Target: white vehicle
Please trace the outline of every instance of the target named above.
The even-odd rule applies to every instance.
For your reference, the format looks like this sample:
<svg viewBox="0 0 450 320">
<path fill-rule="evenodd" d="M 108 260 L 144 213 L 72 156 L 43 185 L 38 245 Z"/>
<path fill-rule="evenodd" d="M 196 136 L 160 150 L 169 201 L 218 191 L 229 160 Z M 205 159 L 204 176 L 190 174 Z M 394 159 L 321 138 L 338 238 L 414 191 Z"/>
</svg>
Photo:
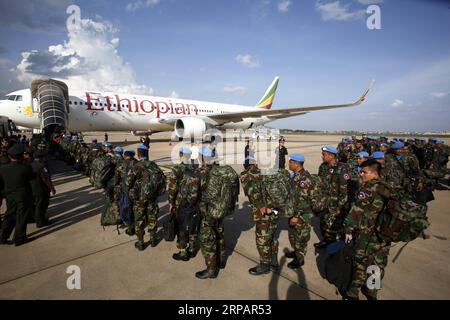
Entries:
<svg viewBox="0 0 450 320">
<path fill-rule="evenodd" d="M 256 106 L 245 106 L 184 99 L 95 91 L 88 90 L 82 91 L 70 90 L 64 82 L 51 79 L 33 81 L 30 89 L 24 89 L 7 94 L 4 100 L 0 100 L 0 115 L 7 117 L 17 125 L 35 129 L 43 129 L 56 125 L 64 127 L 68 130 L 77 132 L 88 131 L 126 131 L 150 133 L 173 130 L 178 137 L 201 136 L 208 128 L 215 128 L 220 130 L 233 129 L 246 129 L 260 126 L 278 119 L 301 115 L 312 111 L 356 106 L 362 103 L 365 99 L 370 87 L 363 94 L 356 102 L 347 104 L 289 108 L 271 109 L 279 79 L 276 77 Z"/>
</svg>

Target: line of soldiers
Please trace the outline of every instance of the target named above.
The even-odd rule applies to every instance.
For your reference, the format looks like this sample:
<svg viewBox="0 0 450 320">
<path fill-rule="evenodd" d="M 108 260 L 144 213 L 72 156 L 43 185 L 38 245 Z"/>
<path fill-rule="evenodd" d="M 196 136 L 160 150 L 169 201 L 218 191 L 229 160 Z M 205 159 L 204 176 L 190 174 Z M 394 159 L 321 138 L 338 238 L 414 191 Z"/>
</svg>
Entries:
<svg viewBox="0 0 450 320">
<path fill-rule="evenodd" d="M 260 258 L 260 263 L 248 271 L 253 275 L 262 275 L 278 269 L 278 254 L 277 225 L 280 218 L 287 218 L 289 223 L 289 240 L 293 249 L 285 255 L 293 260 L 287 266 L 293 270 L 303 266 L 311 230 L 310 222 L 313 215 L 319 216 L 322 241 L 313 245 L 319 250 L 340 239 L 354 242 L 355 260 L 355 272 L 349 290 L 342 295 L 347 299 L 357 299 L 360 291 L 369 299 L 377 299 L 377 290 L 366 288 L 365 283 L 367 266 L 375 264 L 380 268 L 383 276 L 391 244 L 373 236 L 378 216 L 383 209 L 384 199 L 408 198 L 425 204 L 429 199 L 422 196 L 425 190 L 432 190 L 436 185 L 436 177 L 442 178 L 446 176 L 449 148 L 441 139 L 432 138 L 426 143 L 420 139 L 389 139 L 368 136 L 360 140 L 345 137 L 338 147 L 328 146 L 321 148 L 323 161 L 317 175 L 309 173 L 304 167 L 305 157 L 301 154 L 292 154 L 289 158 L 289 170 L 281 169 L 269 173 L 258 167 L 254 157 L 245 158 L 244 171 L 238 176 L 251 205 L 251 214 L 255 223 L 256 245 Z M 201 167 L 191 162 L 191 149 L 184 147 L 179 150 L 180 164 L 175 165 L 168 177 L 168 188 L 169 210 L 177 222 L 177 244 L 178 252 L 173 254 L 174 260 L 187 261 L 196 255 L 196 241 L 200 240 L 200 246 L 207 268 L 195 274 L 200 279 L 215 278 L 226 263 L 223 219 L 234 211 L 238 191 L 233 180 L 236 173 L 230 167 L 217 164 L 217 155 L 206 147 L 199 148 Z M 123 207 L 132 208 L 133 219 L 129 220 L 127 233 L 131 235 L 136 233 L 138 240 L 135 245 L 137 249 L 144 250 L 146 245 L 143 240 L 144 228 L 149 225 L 150 245 L 156 245 L 156 223 L 159 210 L 156 199 L 165 192 L 165 181 L 158 186 L 152 185 L 154 180 L 164 180 L 163 175 L 156 179 L 148 178 L 158 174 L 157 165 L 148 160 L 148 147 L 139 145 L 137 152 L 138 160 L 134 159 L 134 150 L 127 150 L 121 155 L 120 149 L 113 149 L 111 144 L 105 142 L 103 152 L 96 151 L 95 159 L 109 157 L 116 167 L 115 175 L 101 174 L 108 178 L 100 184 L 106 187 L 112 181 L 111 203 L 117 203 L 116 210 L 122 211 Z M 93 161 L 82 165 L 89 167 L 91 177 L 104 170 Z M 277 199 L 277 192 L 288 196 Z M 127 196 L 131 205 L 125 205 Z M 77 154 L 76 148 L 72 153 L 75 158 Z"/>
<path fill-rule="evenodd" d="M 51 194 L 55 195 L 56 191 L 53 185 L 47 163 L 48 145 L 41 135 L 34 135 L 29 142 L 25 137 L 20 140 L 14 136 L 3 138 L 1 142 L 0 159 L 0 204 L 2 204 L 4 198 L 6 203 L 6 210 L 3 221 L 0 218 L 0 244 L 14 244 L 18 246 L 31 241 L 27 237 L 26 233 L 27 223 L 35 222 L 38 229 L 52 224 L 47 213 Z M 8 241 L 11 235 L 14 229 L 13 241 Z"/>
</svg>

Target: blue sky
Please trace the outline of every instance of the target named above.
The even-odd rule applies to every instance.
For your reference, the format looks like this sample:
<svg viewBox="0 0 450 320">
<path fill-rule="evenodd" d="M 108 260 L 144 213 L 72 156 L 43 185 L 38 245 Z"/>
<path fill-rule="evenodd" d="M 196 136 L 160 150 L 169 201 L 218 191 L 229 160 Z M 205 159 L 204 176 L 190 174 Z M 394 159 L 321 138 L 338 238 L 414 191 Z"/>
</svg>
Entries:
<svg viewBox="0 0 450 320">
<path fill-rule="evenodd" d="M 272 122 L 270 126 L 280 128 L 330 130 L 354 129 L 359 130 L 450 131 L 450 4 L 446 1 L 392 0 L 210 0 L 166 0 L 90 1 L 23 0 L 13 2 L 0 0 L 0 94 L 26 87 L 34 77 L 51 76 L 67 80 L 74 87 L 124 91 L 250 105 L 256 104 L 274 77 L 280 75 L 280 83 L 273 108 L 296 107 L 350 102 L 358 98 L 372 78 L 376 83 L 366 103 L 358 108 L 314 112 L 304 116 Z M 66 27 L 66 7 L 74 3 L 81 8 L 82 30 L 77 34 L 71 34 Z M 381 30 L 368 30 L 366 8 L 375 3 L 381 11 Z"/>
</svg>

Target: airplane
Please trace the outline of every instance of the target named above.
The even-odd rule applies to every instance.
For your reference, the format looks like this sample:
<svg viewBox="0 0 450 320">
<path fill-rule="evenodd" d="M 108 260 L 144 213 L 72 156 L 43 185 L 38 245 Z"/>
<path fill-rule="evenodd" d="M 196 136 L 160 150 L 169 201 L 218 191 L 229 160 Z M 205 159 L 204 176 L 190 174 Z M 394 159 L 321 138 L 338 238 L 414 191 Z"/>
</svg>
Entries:
<svg viewBox="0 0 450 320">
<path fill-rule="evenodd" d="M 70 90 L 64 82 L 53 79 L 38 79 L 33 81 L 30 89 L 19 90 L 7 94 L 4 100 L 0 100 L 0 116 L 8 117 L 16 125 L 40 130 L 56 125 L 73 132 L 94 131 L 125 131 L 151 133 L 174 130 L 177 137 L 201 136 L 210 128 L 222 130 L 231 129 L 247 129 L 257 127 L 279 119 L 306 114 L 313 111 L 357 106 L 364 102 L 369 91 L 373 85 L 373 81 L 358 100 L 352 103 L 345 104 L 272 109 L 272 107 L 279 81 L 279 77 L 275 77 L 256 106 L 248 106 L 172 98 L 86 90 L 82 91 Z"/>
</svg>

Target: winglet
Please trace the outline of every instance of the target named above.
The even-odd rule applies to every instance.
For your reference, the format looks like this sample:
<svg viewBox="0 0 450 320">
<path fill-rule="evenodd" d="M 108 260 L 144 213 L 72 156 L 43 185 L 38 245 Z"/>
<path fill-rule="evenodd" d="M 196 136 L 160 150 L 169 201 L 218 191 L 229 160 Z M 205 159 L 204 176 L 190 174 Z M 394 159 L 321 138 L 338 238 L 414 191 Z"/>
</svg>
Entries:
<svg viewBox="0 0 450 320">
<path fill-rule="evenodd" d="M 366 100 L 366 97 L 369 92 L 372 88 L 375 82 L 375 80 L 371 80 L 368 87 L 361 97 L 360 98 L 356 103 L 356 104 L 360 104 Z"/>
<path fill-rule="evenodd" d="M 256 107 L 259 108 L 267 109 L 267 110 L 271 108 L 275 95 L 279 80 L 279 79 L 278 75 L 273 81 L 266 91 L 261 99 L 258 103 Z"/>
</svg>

